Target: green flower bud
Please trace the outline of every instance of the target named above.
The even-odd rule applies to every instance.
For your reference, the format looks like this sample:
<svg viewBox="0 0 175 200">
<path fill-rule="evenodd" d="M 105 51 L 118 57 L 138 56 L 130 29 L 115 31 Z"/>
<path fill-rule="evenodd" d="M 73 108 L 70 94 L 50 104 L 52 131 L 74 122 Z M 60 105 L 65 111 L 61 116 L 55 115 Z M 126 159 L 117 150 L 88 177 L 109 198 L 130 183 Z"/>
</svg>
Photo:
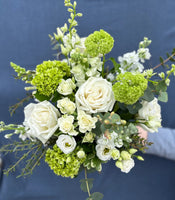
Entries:
<svg viewBox="0 0 175 200">
<path fill-rule="evenodd" d="M 121 169 L 123 168 L 123 165 L 121 161 L 116 161 L 115 165 L 117 165 L 115 166 Z"/>
<path fill-rule="evenodd" d="M 131 154 L 130 153 L 126 151 L 122 151 L 121 154 L 122 159 L 125 160 L 129 160 L 131 158 Z"/>
<path fill-rule="evenodd" d="M 112 149 L 111 152 L 111 156 L 113 160 L 117 160 L 120 156 L 120 151 L 117 149 Z"/>
<path fill-rule="evenodd" d="M 144 158 L 141 156 L 137 156 L 137 159 L 141 161 L 144 161 Z"/>
<path fill-rule="evenodd" d="M 129 150 L 130 155 L 131 154 L 135 154 L 138 150 L 133 148 Z"/>
</svg>

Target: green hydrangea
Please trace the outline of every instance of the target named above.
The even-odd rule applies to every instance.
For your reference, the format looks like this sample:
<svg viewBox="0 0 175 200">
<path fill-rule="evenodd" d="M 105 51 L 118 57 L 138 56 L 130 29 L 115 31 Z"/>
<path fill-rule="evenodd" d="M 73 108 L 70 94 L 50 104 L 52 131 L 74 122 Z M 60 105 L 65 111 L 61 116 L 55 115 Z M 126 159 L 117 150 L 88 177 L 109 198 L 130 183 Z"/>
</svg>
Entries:
<svg viewBox="0 0 175 200">
<path fill-rule="evenodd" d="M 79 152 L 79 148 L 75 149 L 72 153 L 66 154 L 65 154 L 58 148 L 56 144 L 53 147 L 53 149 L 49 149 L 47 150 L 45 160 L 56 175 L 60 175 L 63 177 L 69 177 L 73 178 L 78 174 L 81 164 L 85 161 L 86 157 L 80 158 L 77 155 L 78 150 Z"/>
<path fill-rule="evenodd" d="M 92 34 L 91 34 L 87 37 L 85 41 L 85 45 L 87 52 L 90 56 L 95 57 L 99 55 L 99 54 L 103 54 L 104 55 L 110 52 L 113 47 L 114 43 L 114 40 L 112 36 L 103 30 L 99 30 L 101 31 L 96 31 Z"/>
<path fill-rule="evenodd" d="M 134 104 L 140 97 L 144 95 L 144 91 L 146 90 L 148 82 L 147 79 L 145 79 L 143 74 L 133 74 L 130 72 L 126 72 L 126 73 L 118 75 L 116 80 L 118 81 L 113 85 L 113 89 L 114 95 L 116 100 L 122 103 L 129 104 Z"/>
<path fill-rule="evenodd" d="M 65 62 L 57 61 L 56 60 L 52 61 L 48 60 L 50 61 L 45 61 L 41 64 L 36 66 L 36 74 L 31 83 L 35 86 L 39 93 L 44 95 L 49 96 L 55 92 L 57 88 L 59 83 L 60 83 L 62 78 L 65 76 L 69 76 L 70 74 L 70 67 Z"/>
</svg>

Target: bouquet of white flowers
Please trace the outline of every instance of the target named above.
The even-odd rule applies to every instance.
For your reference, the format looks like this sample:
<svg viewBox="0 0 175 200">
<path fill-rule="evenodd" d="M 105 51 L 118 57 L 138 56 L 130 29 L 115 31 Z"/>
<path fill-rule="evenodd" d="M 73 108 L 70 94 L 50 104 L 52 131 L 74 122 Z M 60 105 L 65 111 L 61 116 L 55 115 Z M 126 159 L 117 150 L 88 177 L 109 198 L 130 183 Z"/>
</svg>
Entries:
<svg viewBox="0 0 175 200">
<path fill-rule="evenodd" d="M 0 122 L 0 132 L 5 131 L 13 131 L 6 134 L 5 138 L 10 138 L 14 135 L 19 134 L 19 140 L 1 147 L 0 152 L 7 153 L 12 152 L 17 153 L 22 151 L 21 157 L 14 164 L 4 171 L 5 174 L 14 171 L 17 165 L 24 161 L 25 165 L 22 169 L 20 176 L 25 176 L 31 173 L 43 158 L 56 175 L 75 178 L 83 168 L 85 171 L 85 179 L 81 181 L 81 190 L 88 192 L 89 200 L 99 200 L 103 198 L 102 194 L 98 192 L 91 193 L 92 183 L 92 179 L 87 179 L 87 172 L 93 170 L 102 171 L 102 164 L 114 159 L 114 164 L 123 172 L 128 173 L 134 166 L 134 158 L 144 160 L 141 156 L 136 154 L 138 150 L 143 152 L 149 143 L 143 138 L 139 136 L 139 126 L 150 132 L 156 132 L 161 125 L 161 110 L 158 101 L 167 102 L 168 98 L 166 90 L 170 82 L 169 77 L 171 74 L 175 74 L 175 65 L 173 64 L 166 72 L 156 73 L 154 70 L 168 61 L 174 62 L 175 48 L 165 61 L 161 57 L 161 63 L 155 67 L 151 69 L 144 70 L 144 61 L 150 59 L 151 55 L 148 48 L 151 42 L 148 38 L 144 38 L 139 44 L 138 50 L 124 54 L 118 58 L 118 62 L 113 58 L 106 58 L 106 56 L 112 49 L 114 44 L 114 40 L 112 36 L 104 30 L 96 31 L 85 38 L 80 38 L 75 27 L 78 25 L 76 18 L 83 15 L 76 12 L 76 1 L 72 4 L 69 0 L 65 0 L 65 5 L 70 13 L 70 17 L 63 27 L 57 28 L 57 32 L 50 36 L 54 49 L 58 51 L 56 60 L 52 60 L 46 61 L 36 66 L 36 70 L 27 70 L 13 63 L 10 64 L 17 74 L 16 78 L 21 79 L 30 85 L 24 89 L 27 91 L 32 91 L 26 98 L 11 107 L 11 113 L 13 114 L 15 110 L 27 100 L 33 99 L 35 103 L 29 103 L 24 109 L 24 114 L 25 118 L 22 125 L 11 124 L 7 125 L 3 122 Z M 111 61 L 110 67 L 105 66 Z"/>
</svg>

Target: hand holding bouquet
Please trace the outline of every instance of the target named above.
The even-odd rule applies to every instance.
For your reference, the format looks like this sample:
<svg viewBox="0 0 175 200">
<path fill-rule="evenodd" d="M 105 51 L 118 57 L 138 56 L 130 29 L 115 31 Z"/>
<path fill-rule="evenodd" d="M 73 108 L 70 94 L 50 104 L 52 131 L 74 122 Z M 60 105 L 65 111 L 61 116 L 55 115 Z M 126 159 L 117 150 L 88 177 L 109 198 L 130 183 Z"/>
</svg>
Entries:
<svg viewBox="0 0 175 200">
<path fill-rule="evenodd" d="M 24 100 L 11 107 L 11 114 L 26 100 L 34 99 L 34 103 L 30 103 L 24 107 L 24 121 L 22 125 L 0 123 L 0 131 L 13 131 L 5 135 L 7 139 L 17 134 L 20 140 L 3 146 L 0 151 L 6 153 L 13 152 L 17 153 L 22 151 L 23 153 L 17 162 L 4 171 L 7 174 L 15 170 L 16 166 L 24 161 L 25 165 L 20 176 L 25 176 L 31 173 L 43 158 L 56 175 L 75 178 L 83 168 L 85 171 L 85 180 L 81 180 L 81 187 L 83 191 L 87 191 L 89 196 L 88 200 L 99 200 L 103 198 L 103 194 L 96 192 L 91 194 L 92 180 L 87 178 L 87 172 L 93 170 L 102 171 L 102 165 L 112 159 L 117 167 L 123 172 L 127 173 L 135 166 L 134 159 L 144 160 L 141 156 L 136 154 L 138 150 L 143 152 L 149 143 L 144 139 L 139 136 L 138 126 L 149 132 L 156 132 L 161 125 L 161 110 L 158 101 L 167 102 L 168 96 L 166 91 L 170 81 L 169 76 L 175 73 L 175 65 L 173 64 L 166 72 L 156 73 L 155 69 L 169 60 L 174 61 L 175 50 L 168 57 L 165 61 L 161 59 L 161 64 L 151 69 L 144 70 L 144 65 L 145 61 L 150 59 L 151 55 L 148 48 L 151 42 L 148 38 L 144 38 L 139 44 L 138 50 L 124 54 L 118 58 L 118 62 L 113 58 L 106 58 L 106 56 L 112 49 L 114 44 L 114 40 L 112 36 L 104 30 L 96 31 L 85 38 L 80 38 L 75 27 L 78 25 L 76 18 L 83 15 L 76 12 L 76 1 L 72 4 L 69 0 L 65 0 L 65 5 L 70 13 L 70 17 L 63 27 L 57 29 L 57 33 L 50 37 L 55 49 L 58 51 L 56 60 L 45 61 L 37 66 L 34 71 L 23 68 L 13 63 L 11 65 L 17 74 L 17 79 L 21 79 L 30 85 L 25 88 L 26 91 L 32 91 Z M 105 66 L 110 63 L 110 68 Z"/>
</svg>

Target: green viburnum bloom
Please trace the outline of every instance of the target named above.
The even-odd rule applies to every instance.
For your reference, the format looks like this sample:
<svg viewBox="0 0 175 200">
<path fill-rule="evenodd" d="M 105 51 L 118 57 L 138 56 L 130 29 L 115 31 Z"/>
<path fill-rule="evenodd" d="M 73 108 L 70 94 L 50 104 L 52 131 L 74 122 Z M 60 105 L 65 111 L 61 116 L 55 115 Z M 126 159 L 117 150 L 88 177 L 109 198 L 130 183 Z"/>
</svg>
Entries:
<svg viewBox="0 0 175 200">
<path fill-rule="evenodd" d="M 36 66 L 36 74 L 31 83 L 32 83 L 32 85 L 36 86 L 37 89 L 39 93 L 45 95 L 45 96 L 49 96 L 55 92 L 59 84 L 64 76 L 69 76 L 70 74 L 70 67 L 65 62 L 57 61 L 56 60 L 52 61 L 48 60 L 50 61 L 45 61 L 41 64 Z"/>
<path fill-rule="evenodd" d="M 100 31 L 96 31 L 88 36 L 85 41 L 85 45 L 87 53 L 91 56 L 94 57 L 99 56 L 99 54 L 105 55 L 105 54 L 109 53 L 112 49 L 114 44 L 114 40 L 112 36 L 103 30 L 101 29 Z"/>
<path fill-rule="evenodd" d="M 129 105 L 130 104 L 134 104 L 140 97 L 144 95 L 144 91 L 146 90 L 148 83 L 147 79 L 145 79 L 143 74 L 133 74 L 130 72 L 126 72 L 126 73 L 118 75 L 116 81 L 117 81 L 113 86 L 113 90 L 115 98 L 115 100 Z"/>
<path fill-rule="evenodd" d="M 73 178 L 78 174 L 81 164 L 85 161 L 86 157 L 80 158 L 77 156 L 77 152 L 78 153 L 80 149 L 78 148 L 76 149 L 72 152 L 68 154 L 64 154 L 58 147 L 56 144 L 53 147 L 53 149 L 48 149 L 46 153 L 45 162 L 47 162 L 50 167 L 54 172 L 56 175 L 60 175 L 63 177 L 69 177 Z"/>
</svg>

